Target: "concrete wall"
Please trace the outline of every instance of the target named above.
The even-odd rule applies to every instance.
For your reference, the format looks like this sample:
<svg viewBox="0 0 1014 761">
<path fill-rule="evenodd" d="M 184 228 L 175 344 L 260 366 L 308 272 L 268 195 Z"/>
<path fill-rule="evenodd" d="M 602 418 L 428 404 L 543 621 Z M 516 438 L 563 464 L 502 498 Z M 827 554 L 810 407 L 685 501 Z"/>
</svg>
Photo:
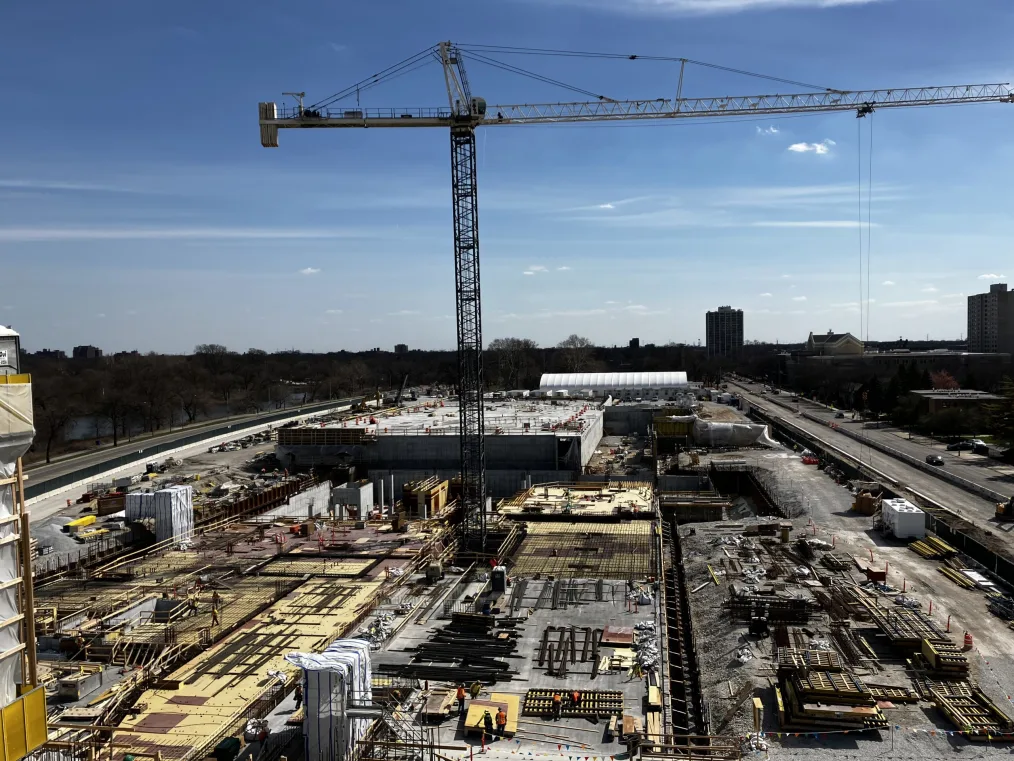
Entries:
<svg viewBox="0 0 1014 761">
<path fill-rule="evenodd" d="M 487 493 L 495 500 L 510 497 L 523 489 L 527 477 L 531 477 L 533 484 L 552 482 L 575 482 L 576 472 L 568 470 L 495 470 L 487 469 Z M 385 479 L 385 498 L 389 483 L 388 478 L 393 472 L 397 498 L 400 499 L 402 486 L 410 481 L 436 476 L 442 479 L 453 479 L 459 475 L 459 468 L 453 469 L 398 469 L 394 470 L 376 469 L 370 471 L 370 479 Z"/>
<path fill-rule="evenodd" d="M 646 434 L 657 408 L 651 408 L 628 406 L 610 406 L 604 408 L 603 413 L 604 434 L 611 435 Z"/>
<path fill-rule="evenodd" d="M 374 507 L 374 483 L 367 482 L 361 486 L 356 483 L 347 483 L 331 489 L 330 506 L 340 509 L 339 518 L 347 518 L 345 508 L 350 505 L 355 507 L 359 516 L 365 520 Z"/>
</svg>

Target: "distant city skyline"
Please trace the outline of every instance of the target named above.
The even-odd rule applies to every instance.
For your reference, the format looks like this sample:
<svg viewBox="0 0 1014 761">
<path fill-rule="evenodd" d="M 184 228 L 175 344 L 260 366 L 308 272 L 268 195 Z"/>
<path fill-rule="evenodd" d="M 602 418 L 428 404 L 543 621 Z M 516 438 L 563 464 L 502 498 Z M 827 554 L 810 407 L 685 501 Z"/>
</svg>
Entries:
<svg viewBox="0 0 1014 761">
<path fill-rule="evenodd" d="M 59 0 L 54 4 L 10 4 L 0 14 L 6 28 L 22 30 L 0 47 L 1 93 L 7 103 L 55 102 L 66 118 L 15 120 L 6 126 L 10 150 L 0 170 L 0 250 L 7 287 L 0 297 L 0 322 L 16 326 L 30 347 L 96 344 L 109 353 L 129 349 L 188 352 L 199 342 L 318 351 L 394 346 L 453 348 L 455 333 L 448 139 L 443 130 L 294 130 L 283 133 L 279 149 L 260 148 L 255 105 L 298 88 L 313 102 L 447 37 L 504 45 L 681 56 L 823 87 L 856 88 L 1010 81 L 1008 30 L 1014 26 L 1014 4 L 1001 0 L 965 4 L 916 0 L 699 3 L 577 0 L 511 0 L 460 9 L 407 2 L 313 7 L 224 5 L 175 7 L 172 19 L 144 3 L 119 13 Z M 1014 105 L 881 110 L 862 120 L 848 113 L 733 120 L 484 128 L 477 139 L 485 339 L 521 335 L 551 346 L 575 332 L 601 345 L 704 341 L 703 312 L 730 302 L 744 310 L 747 340 L 795 342 L 828 325 L 877 341 L 904 335 L 958 336 L 965 330 L 967 297 L 1002 279 L 1010 262 L 1008 187 L 1014 167 L 1008 136 Z M 679 65 L 669 62 L 514 55 L 507 61 L 589 92 L 589 96 L 507 73 L 464 55 L 472 90 L 492 104 L 674 95 Z M 447 106 L 440 67 L 429 65 L 360 95 L 361 106 Z M 682 94 L 696 97 L 806 91 L 806 87 L 689 65 Z"/>
</svg>

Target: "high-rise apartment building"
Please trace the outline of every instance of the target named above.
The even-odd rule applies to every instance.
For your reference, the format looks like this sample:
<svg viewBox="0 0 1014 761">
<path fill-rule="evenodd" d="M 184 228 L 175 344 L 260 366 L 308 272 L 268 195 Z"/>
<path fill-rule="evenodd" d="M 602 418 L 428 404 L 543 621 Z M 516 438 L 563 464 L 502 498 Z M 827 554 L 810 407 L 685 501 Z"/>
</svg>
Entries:
<svg viewBox="0 0 1014 761">
<path fill-rule="evenodd" d="M 1004 353 L 1014 353 L 1014 291 L 1009 291 L 1006 283 L 991 284 L 988 293 L 972 295 L 968 297 L 967 327 L 968 341 L 969 352 Z"/>
<path fill-rule="evenodd" d="M 720 306 L 717 311 L 707 311 L 706 316 L 706 343 L 708 356 L 727 356 L 737 354 L 743 345 L 743 311 L 729 306 Z"/>
</svg>

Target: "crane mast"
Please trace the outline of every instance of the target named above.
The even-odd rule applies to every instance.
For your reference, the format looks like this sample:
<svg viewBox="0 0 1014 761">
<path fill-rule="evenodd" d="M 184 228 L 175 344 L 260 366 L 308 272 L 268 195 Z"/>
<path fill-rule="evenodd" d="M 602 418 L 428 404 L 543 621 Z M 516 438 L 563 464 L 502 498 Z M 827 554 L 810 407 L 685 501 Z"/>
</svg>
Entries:
<svg viewBox="0 0 1014 761">
<path fill-rule="evenodd" d="M 341 109 L 304 107 L 300 91 L 296 107 L 279 107 L 271 101 L 258 104 L 262 146 L 278 147 L 278 129 L 298 128 L 441 127 L 450 131 L 454 258 L 455 267 L 461 487 L 466 543 L 485 552 L 487 535 L 480 272 L 475 128 L 479 127 L 613 121 L 753 117 L 767 115 L 851 111 L 861 118 L 877 109 L 985 103 L 1014 103 L 1014 94 L 1006 83 L 851 91 L 838 90 L 782 95 L 759 95 L 698 98 L 682 98 L 683 65 L 677 97 L 640 100 L 613 100 L 488 106 L 482 98 L 472 97 L 460 48 L 443 41 L 429 51 L 442 65 L 449 107 L 429 108 Z"/>
</svg>

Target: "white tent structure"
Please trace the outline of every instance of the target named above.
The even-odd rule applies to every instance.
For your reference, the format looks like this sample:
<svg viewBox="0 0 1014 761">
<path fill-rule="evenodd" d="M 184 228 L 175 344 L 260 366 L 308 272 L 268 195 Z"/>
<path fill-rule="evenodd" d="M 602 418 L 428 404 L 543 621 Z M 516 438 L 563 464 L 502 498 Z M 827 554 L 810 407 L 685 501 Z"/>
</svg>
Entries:
<svg viewBox="0 0 1014 761">
<path fill-rule="evenodd" d="M 616 399 L 631 400 L 637 398 L 648 400 L 669 399 L 687 390 L 689 386 L 687 374 L 681 371 L 656 372 L 588 373 L 551 373 L 543 374 L 540 381 L 540 391 L 547 396 L 556 395 L 578 397 L 591 395 L 596 398 L 605 398 L 611 396 Z"/>
<path fill-rule="evenodd" d="M 286 660 L 302 668 L 302 680 L 305 702 L 305 716 L 303 724 L 306 761 L 346 761 L 356 754 L 358 740 L 363 738 L 371 722 L 367 719 L 348 717 L 348 705 L 369 706 L 372 701 L 372 671 L 369 641 L 356 639 L 338 639 L 320 653 L 291 653 L 285 656 Z"/>
</svg>

